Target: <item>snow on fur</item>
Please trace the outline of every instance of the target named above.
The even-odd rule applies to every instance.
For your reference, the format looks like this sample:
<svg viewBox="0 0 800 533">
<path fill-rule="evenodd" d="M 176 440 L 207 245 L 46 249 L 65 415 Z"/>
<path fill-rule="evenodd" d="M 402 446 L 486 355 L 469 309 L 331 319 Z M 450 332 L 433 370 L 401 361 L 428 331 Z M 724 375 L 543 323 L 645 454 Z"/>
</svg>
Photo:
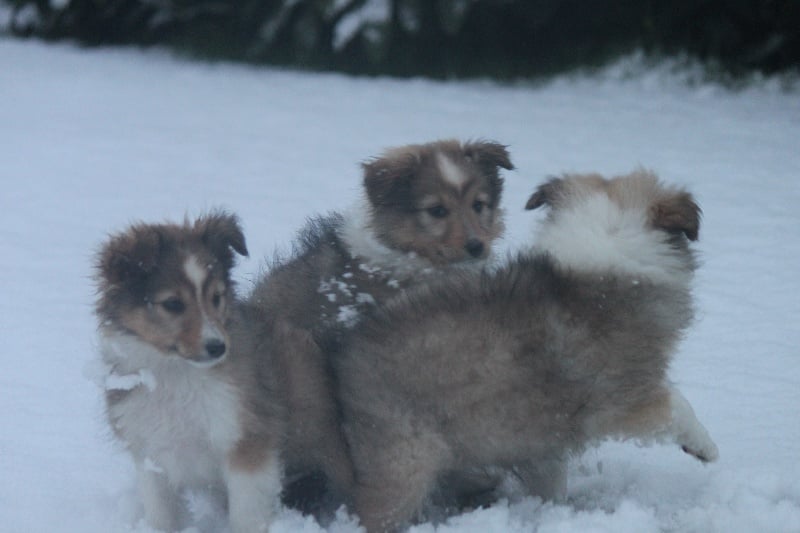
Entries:
<svg viewBox="0 0 800 533">
<path fill-rule="evenodd" d="M 644 165 L 694 193 L 704 209 L 703 264 L 695 284 L 699 319 L 681 346 L 670 373 L 719 444 L 721 461 L 706 468 L 665 447 L 631 450 L 632 443 L 608 443 L 570 464 L 570 498 L 565 506 L 514 498 L 434 524 L 416 525 L 414 533 L 558 531 L 637 532 L 796 532 L 800 519 L 800 429 L 796 421 L 800 395 L 798 273 L 800 258 L 799 179 L 800 98 L 773 79 L 733 93 L 712 85 L 688 86 L 666 66 L 640 72 L 623 63 L 592 77 L 561 78 L 540 86 L 363 79 L 176 60 L 159 51 L 97 50 L 0 40 L 3 97 L 0 112 L 4 183 L 0 203 L 3 298 L 0 303 L 6 347 L 0 383 L 0 522 L 7 531 L 150 532 L 142 523 L 129 458 L 107 435 L 99 390 L 83 376 L 82 368 L 95 357 L 91 256 L 105 236 L 135 220 L 178 220 L 220 205 L 240 215 L 252 254 L 235 271 L 242 293 L 249 289 L 265 256 L 288 244 L 307 216 L 345 207 L 359 197 L 361 172 L 357 163 L 389 146 L 447 138 L 493 138 L 508 145 L 518 170 L 506 177 L 504 197 L 507 232 L 501 247 L 512 250 L 528 244 L 531 226 L 543 215 L 522 211 L 527 196 L 548 175 L 588 171 L 614 175 Z M 272 532 L 356 533 L 359 523 L 343 511 L 323 526 L 291 510 L 282 510 Z M 192 495 L 196 532 L 225 531 L 223 509 Z"/>
</svg>

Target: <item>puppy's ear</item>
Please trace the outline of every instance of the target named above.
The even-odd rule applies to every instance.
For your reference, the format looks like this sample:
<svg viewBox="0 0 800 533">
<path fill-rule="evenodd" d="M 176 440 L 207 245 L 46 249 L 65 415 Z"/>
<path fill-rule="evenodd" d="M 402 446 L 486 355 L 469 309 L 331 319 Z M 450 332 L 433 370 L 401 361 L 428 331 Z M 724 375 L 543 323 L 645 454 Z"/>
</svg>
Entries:
<svg viewBox="0 0 800 533">
<path fill-rule="evenodd" d="M 553 206 L 557 196 L 563 188 L 564 184 L 563 180 L 559 178 L 551 178 L 545 183 L 539 186 L 535 192 L 529 198 L 525 206 L 526 211 L 536 209 L 546 204 L 552 206 Z"/>
<path fill-rule="evenodd" d="M 702 212 L 691 194 L 684 191 L 679 191 L 656 202 L 651 208 L 651 219 L 653 226 L 674 233 L 683 233 L 690 241 L 696 241 L 699 237 L 699 231 Z"/>
<path fill-rule="evenodd" d="M 362 164 L 364 172 L 363 182 L 370 203 L 374 206 L 399 207 L 412 204 L 411 191 L 411 180 L 418 171 L 420 162 L 418 157 L 412 153 L 400 153 L 394 155 L 377 158 Z"/>
<path fill-rule="evenodd" d="M 234 265 L 234 258 L 232 250 L 243 256 L 248 256 L 248 252 L 243 231 L 240 226 L 238 219 L 235 215 L 223 212 L 216 212 L 200 218 L 195 222 L 195 230 L 199 233 L 201 240 L 211 251 L 227 270 Z"/>
<path fill-rule="evenodd" d="M 100 277 L 109 285 L 131 284 L 145 279 L 156 268 L 163 243 L 163 237 L 158 227 L 146 225 L 132 226 L 127 232 L 113 237 L 101 250 L 97 266 Z"/>
<path fill-rule="evenodd" d="M 466 159 L 474 162 L 478 167 L 487 179 L 490 186 L 493 207 L 499 204 L 502 193 L 504 179 L 499 174 L 498 169 L 503 168 L 509 170 L 515 169 L 508 152 L 505 146 L 497 143 L 485 141 L 468 142 L 463 145 L 463 152 Z"/>
<path fill-rule="evenodd" d="M 466 143 L 463 149 L 466 157 L 474 161 L 483 168 L 489 167 L 495 171 L 499 167 L 509 170 L 513 170 L 514 166 L 512 163 L 506 146 L 494 142 L 482 141 Z"/>
</svg>

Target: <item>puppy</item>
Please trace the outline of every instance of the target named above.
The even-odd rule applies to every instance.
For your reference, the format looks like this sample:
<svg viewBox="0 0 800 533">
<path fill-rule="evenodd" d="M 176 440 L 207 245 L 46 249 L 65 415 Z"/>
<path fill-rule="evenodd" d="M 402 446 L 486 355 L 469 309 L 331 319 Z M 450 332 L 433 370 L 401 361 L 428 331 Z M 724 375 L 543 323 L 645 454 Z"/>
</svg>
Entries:
<svg viewBox="0 0 800 533">
<path fill-rule="evenodd" d="M 290 414 L 287 466 L 290 481 L 317 469 L 324 471 L 330 494 L 348 494 L 352 476 L 348 454 L 340 431 L 338 410 L 334 400 L 326 355 L 344 330 L 357 324 L 361 314 L 376 303 L 390 299 L 409 286 L 431 278 L 453 265 L 480 265 L 489 255 L 493 241 L 503 232 L 502 212 L 499 207 L 503 181 L 498 169 L 513 169 L 506 147 L 492 142 L 443 141 L 395 148 L 363 165 L 366 204 L 343 215 L 335 214 L 312 220 L 302 233 L 292 258 L 275 265 L 254 289 L 249 301 L 270 317 L 265 329 L 278 329 L 297 340 L 279 355 L 288 371 Z M 297 484 L 287 503 L 307 509 L 315 504 L 318 496 Z"/>
<path fill-rule="evenodd" d="M 363 165 L 366 203 L 342 215 L 337 213 L 314 219 L 301 231 L 296 248 L 290 259 L 278 262 L 256 286 L 250 299 L 270 311 L 319 336 L 335 329 L 354 325 L 362 311 L 376 302 L 386 301 L 407 286 L 418 283 L 419 279 L 452 265 L 477 265 L 488 257 L 494 240 L 501 235 L 504 228 L 500 203 L 503 181 L 498 169 L 513 169 L 505 146 L 489 142 L 438 141 L 432 143 L 394 148 Z"/>
<path fill-rule="evenodd" d="M 538 236 L 538 248 L 521 254 L 498 271 L 441 281 L 398 297 L 347 333 L 340 356 L 333 358 L 338 378 L 344 428 L 355 470 L 354 508 L 369 532 L 396 530 L 415 518 L 439 481 L 486 468 L 504 467 L 516 474 L 528 492 L 554 498 L 564 494 L 563 464 L 568 454 L 579 454 L 588 444 L 607 437 L 672 441 L 703 462 L 717 458 L 717 448 L 683 396 L 668 384 L 666 373 L 672 354 L 693 317 L 690 281 L 697 264 L 688 241 L 697 239 L 701 213 L 690 193 L 664 185 L 651 173 L 639 172 L 609 180 L 598 176 L 567 176 L 544 183 L 530 198 L 526 208 L 550 207 Z"/>
<path fill-rule="evenodd" d="M 237 302 L 230 276 L 235 254 L 248 254 L 243 233 L 234 215 L 215 213 L 181 225 L 135 225 L 111 238 L 102 249 L 97 264 L 98 301 L 96 306 L 102 359 L 107 370 L 104 382 L 108 419 L 112 430 L 131 453 L 137 470 L 139 490 L 147 522 L 156 529 L 171 531 L 181 529 L 186 516 L 181 492 L 191 488 L 210 488 L 226 492 L 231 530 L 237 532 L 267 531 L 280 496 L 282 468 L 279 452 L 285 429 L 285 405 L 264 340 L 254 337 L 252 325 L 264 322 L 259 310 Z"/>
</svg>

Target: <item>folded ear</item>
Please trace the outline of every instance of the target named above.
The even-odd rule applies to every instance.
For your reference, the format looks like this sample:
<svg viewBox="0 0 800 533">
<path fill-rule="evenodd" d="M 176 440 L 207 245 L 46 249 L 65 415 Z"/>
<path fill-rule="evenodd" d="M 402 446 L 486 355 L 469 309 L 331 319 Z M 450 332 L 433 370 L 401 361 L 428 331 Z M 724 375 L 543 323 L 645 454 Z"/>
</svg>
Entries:
<svg viewBox="0 0 800 533">
<path fill-rule="evenodd" d="M 420 161 L 416 154 L 410 153 L 399 153 L 394 155 L 377 158 L 362 164 L 364 172 L 363 182 L 370 203 L 374 206 L 397 206 L 410 205 L 412 201 L 411 194 L 411 182 L 414 175 L 418 172 Z"/>
<path fill-rule="evenodd" d="M 514 167 L 512 163 L 506 146 L 494 142 L 482 141 L 466 143 L 463 148 L 465 156 L 471 159 L 483 167 L 491 167 L 495 172 L 498 167 L 513 171 Z"/>
<path fill-rule="evenodd" d="M 195 223 L 195 229 L 199 234 L 202 242 L 207 245 L 215 256 L 226 269 L 230 269 L 234 263 L 234 258 L 232 250 L 242 256 L 247 256 L 248 252 L 243 231 L 236 216 L 232 214 L 220 211 L 199 218 Z"/>
<path fill-rule="evenodd" d="M 658 201 L 651 206 L 651 222 L 653 226 L 673 233 L 683 233 L 690 241 L 696 241 L 699 237 L 699 231 L 702 212 L 691 194 L 685 191 L 679 191 Z"/>
<path fill-rule="evenodd" d="M 553 206 L 556 199 L 564 187 L 564 181 L 560 178 L 550 178 L 548 181 L 538 187 L 536 191 L 530 196 L 525 206 L 526 211 L 536 209 L 546 204 L 550 206 Z"/>
<path fill-rule="evenodd" d="M 138 280 L 143 280 L 155 269 L 162 248 L 163 236 L 158 228 L 150 225 L 139 225 L 131 227 L 127 232 L 112 237 L 100 252 L 98 267 L 99 275 L 110 285 L 128 284 Z"/>
</svg>

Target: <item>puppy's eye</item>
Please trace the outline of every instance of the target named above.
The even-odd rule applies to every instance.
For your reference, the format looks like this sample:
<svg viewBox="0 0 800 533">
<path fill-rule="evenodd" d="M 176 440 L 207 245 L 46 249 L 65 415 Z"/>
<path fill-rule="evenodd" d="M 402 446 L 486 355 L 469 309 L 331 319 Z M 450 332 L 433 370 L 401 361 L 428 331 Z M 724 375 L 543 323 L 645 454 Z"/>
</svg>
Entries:
<svg viewBox="0 0 800 533">
<path fill-rule="evenodd" d="M 436 205 L 426 209 L 427 213 L 431 216 L 435 218 L 442 218 L 446 217 L 449 213 L 448 209 L 441 205 Z"/>
<path fill-rule="evenodd" d="M 212 304 L 215 308 L 219 307 L 222 301 L 222 294 L 218 292 L 217 292 L 212 295 Z"/>
<path fill-rule="evenodd" d="M 475 200 L 473 204 L 472 205 L 473 210 L 477 213 L 480 214 L 484 209 L 487 205 L 486 203 L 480 200 Z"/>
<path fill-rule="evenodd" d="M 179 298 L 175 297 L 171 297 L 161 302 L 161 306 L 168 312 L 175 315 L 183 313 L 186 309 L 186 305 Z"/>
</svg>

